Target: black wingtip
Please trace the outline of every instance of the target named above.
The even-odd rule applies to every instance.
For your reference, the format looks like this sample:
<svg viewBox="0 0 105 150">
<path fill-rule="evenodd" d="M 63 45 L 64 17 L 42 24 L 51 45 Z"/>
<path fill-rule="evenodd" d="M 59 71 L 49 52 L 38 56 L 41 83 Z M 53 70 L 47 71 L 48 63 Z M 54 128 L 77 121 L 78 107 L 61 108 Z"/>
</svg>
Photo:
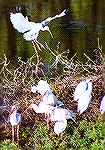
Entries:
<svg viewBox="0 0 105 150">
<path fill-rule="evenodd" d="M 18 6 L 14 6 L 16 7 L 12 9 L 12 13 L 15 13 L 13 14 L 18 13 L 22 13 L 25 17 L 26 15 L 27 10 L 25 5 L 20 5 L 22 6 L 16 5 Z"/>
<path fill-rule="evenodd" d="M 13 14 L 18 13 L 22 13 L 22 7 L 20 6 L 16 6 L 16 7 L 12 9 L 12 13 L 15 13 Z"/>
<path fill-rule="evenodd" d="M 16 6 L 15 11 L 16 9 L 16 13 L 21 13 L 22 11 L 22 7 L 20 6 Z"/>
</svg>

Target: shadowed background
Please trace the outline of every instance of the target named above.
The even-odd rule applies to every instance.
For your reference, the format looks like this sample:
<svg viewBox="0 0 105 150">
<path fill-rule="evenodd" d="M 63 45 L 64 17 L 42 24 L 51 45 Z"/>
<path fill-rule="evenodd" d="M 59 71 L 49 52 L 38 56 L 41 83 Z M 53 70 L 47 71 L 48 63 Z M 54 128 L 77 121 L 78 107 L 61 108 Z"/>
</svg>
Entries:
<svg viewBox="0 0 105 150">
<path fill-rule="evenodd" d="M 50 47 L 52 51 L 56 50 L 57 43 L 60 42 L 60 44 L 59 53 L 60 53 L 69 49 L 70 53 L 68 54 L 68 58 L 71 58 L 77 51 L 77 55 L 76 57 L 80 60 L 84 62 L 87 58 L 82 54 L 85 53 L 93 60 L 95 59 L 94 53 L 93 49 L 97 48 L 97 38 L 99 38 L 102 46 L 103 46 L 103 51 L 105 51 L 105 41 L 104 43 L 105 35 L 105 2 L 100 0 L 92 1 L 94 0 L 64 0 L 66 1 L 58 0 L 38 0 L 33 0 L 29 1 L 25 0 L 14 0 L 6 1 L 0 0 L 0 58 L 2 58 L 4 53 L 10 60 L 13 60 L 14 64 L 17 57 L 22 57 L 22 60 L 26 61 L 30 57 L 34 54 L 34 50 L 31 42 L 28 42 L 23 39 L 22 34 L 21 34 L 14 29 L 10 21 L 9 14 L 9 13 L 13 11 L 13 8 L 18 5 L 21 6 L 24 14 L 30 16 L 31 20 L 35 22 L 40 22 L 44 20 L 48 17 L 50 16 L 54 16 L 58 14 L 64 10 L 69 8 L 69 12 L 68 12 L 67 16 L 53 20 L 49 25 L 50 28 L 53 34 L 54 38 L 51 38 L 50 34 L 46 32 L 40 32 L 40 33 L 38 40 L 44 45 L 46 41 L 49 47 Z M 49 51 L 47 50 L 42 50 L 44 51 L 39 51 L 40 59 L 41 57 L 43 62 L 48 63 L 51 61 L 52 57 Z"/>
</svg>

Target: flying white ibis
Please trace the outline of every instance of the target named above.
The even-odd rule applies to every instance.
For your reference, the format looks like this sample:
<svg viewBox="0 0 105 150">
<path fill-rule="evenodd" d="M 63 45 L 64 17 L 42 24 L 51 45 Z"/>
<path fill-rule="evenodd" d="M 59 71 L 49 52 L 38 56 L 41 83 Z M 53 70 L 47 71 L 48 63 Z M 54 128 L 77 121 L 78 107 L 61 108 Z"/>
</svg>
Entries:
<svg viewBox="0 0 105 150">
<path fill-rule="evenodd" d="M 60 135 L 65 129 L 67 125 L 67 121 L 68 119 L 72 119 L 72 122 L 73 120 L 76 124 L 75 119 L 75 113 L 74 113 L 70 110 L 69 109 L 65 109 L 57 107 L 55 107 L 52 105 L 49 106 L 51 110 L 50 113 L 50 118 L 51 122 L 55 122 L 54 129 L 54 131 L 59 137 Z"/>
<path fill-rule="evenodd" d="M 78 112 L 81 114 L 85 111 L 86 111 L 90 103 L 92 98 L 92 82 L 90 81 L 88 83 L 86 83 L 87 85 L 86 89 L 84 91 L 84 92 L 77 96 L 79 96 L 79 99 L 78 99 Z M 84 86 L 86 85 L 84 84 Z M 83 82 L 82 82 L 83 83 Z M 82 85 L 83 85 L 83 84 Z M 79 89 L 78 89 L 79 90 Z"/>
<path fill-rule="evenodd" d="M 88 86 L 91 81 L 90 79 L 86 79 L 86 80 L 80 82 L 75 89 L 74 94 L 74 99 L 76 102 L 87 89 L 88 91 Z"/>
<path fill-rule="evenodd" d="M 42 97 L 42 101 L 46 104 L 51 104 L 52 103 L 58 105 L 56 106 L 61 106 L 64 104 L 62 102 L 58 100 L 54 94 L 53 94 L 49 84 L 48 85 L 47 81 L 43 80 L 41 80 L 39 81 L 37 86 L 33 86 L 31 89 L 31 90 L 34 94 L 37 90 L 41 95 Z"/>
<path fill-rule="evenodd" d="M 53 17 L 49 17 L 40 23 L 31 22 L 29 21 L 27 15 L 25 18 L 20 11 L 21 9 L 21 7 L 19 7 L 18 10 L 20 12 L 15 13 L 17 12 L 13 13 L 10 13 L 10 19 L 14 28 L 18 31 L 18 32 L 23 33 L 23 38 L 28 41 L 34 41 L 36 43 L 37 47 L 41 46 L 42 47 L 44 46 L 40 43 L 39 43 L 37 39 L 40 31 L 49 31 L 50 34 L 52 35 L 52 34 L 48 26 L 48 25 L 51 21 L 55 19 L 63 16 L 66 15 L 66 10 L 65 10 L 58 15 L 57 15 Z"/>
<path fill-rule="evenodd" d="M 100 111 L 102 115 L 105 111 L 105 95 L 102 99 L 100 107 Z"/>
<path fill-rule="evenodd" d="M 19 141 L 19 124 L 21 120 L 21 114 L 17 112 L 17 109 L 15 105 L 13 105 L 10 113 L 10 122 L 12 126 L 12 141 L 14 144 L 14 132 L 15 128 L 14 128 L 16 125 L 17 129 L 17 144 Z"/>
</svg>

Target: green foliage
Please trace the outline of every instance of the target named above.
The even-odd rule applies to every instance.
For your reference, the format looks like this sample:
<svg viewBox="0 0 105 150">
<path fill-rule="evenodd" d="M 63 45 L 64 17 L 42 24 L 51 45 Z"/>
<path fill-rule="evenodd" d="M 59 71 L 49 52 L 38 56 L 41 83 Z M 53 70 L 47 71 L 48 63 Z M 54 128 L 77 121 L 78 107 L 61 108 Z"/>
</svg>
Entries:
<svg viewBox="0 0 105 150">
<path fill-rule="evenodd" d="M 10 140 L 4 140 L 0 145 L 0 150 L 20 150 L 16 145 L 10 142 Z"/>
<path fill-rule="evenodd" d="M 71 147 L 74 147 L 74 149 L 85 149 L 87 148 L 92 150 L 105 149 L 105 123 L 103 123 L 100 119 L 95 122 L 89 121 L 85 119 L 83 121 L 82 120 L 77 128 L 76 126 L 72 135 L 69 135 L 69 138 Z"/>
<path fill-rule="evenodd" d="M 42 150 L 56 150 L 54 149 L 61 150 L 89 150 L 87 149 L 94 150 L 104 150 L 105 148 L 105 124 L 100 118 L 96 118 L 96 120 L 95 122 L 84 118 L 84 120 L 80 121 L 78 126 L 72 123 L 73 122 L 68 122 L 68 124 L 66 130 L 61 134 L 63 135 L 59 137 L 53 132 L 53 128 L 50 128 L 50 130 L 48 130 L 45 124 L 39 121 L 37 121 L 32 130 L 34 131 L 29 135 L 30 130 L 27 126 L 23 132 L 25 133 L 23 134 L 22 135 L 22 139 L 27 141 L 26 147 L 29 147 L 33 149 Z"/>
<path fill-rule="evenodd" d="M 34 148 L 42 150 L 42 149 L 47 150 L 52 150 L 56 148 L 60 149 L 58 148 L 62 149 L 66 148 L 67 142 L 67 136 L 64 135 L 64 133 L 61 137 L 57 137 L 57 135 L 52 131 L 47 129 L 46 125 L 45 125 L 41 122 L 37 122 L 34 127 L 35 130 L 34 131 L 30 139 L 29 145 L 27 146 L 32 146 Z"/>
<path fill-rule="evenodd" d="M 79 119 L 79 121 L 78 125 L 75 125 L 73 122 L 69 121 L 66 129 L 59 138 L 54 132 L 52 127 L 50 127 L 50 130 L 48 130 L 46 124 L 40 121 L 36 121 L 33 127 L 30 127 L 26 126 L 26 127 L 21 129 L 21 139 L 20 143 L 23 143 L 23 145 L 21 145 L 22 149 L 27 150 L 35 150 L 33 149 L 40 150 L 56 150 L 54 149 L 61 150 L 103 150 L 105 149 L 105 122 L 103 122 L 102 118 L 98 117 L 95 117 L 94 120 L 89 120 L 89 118 L 84 117 L 85 115 L 84 116 L 83 114 L 84 119 Z M 16 145 L 11 143 L 9 140 L 6 140 L 2 142 L 0 146 L 0 150 L 19 150 L 19 149 Z"/>
</svg>

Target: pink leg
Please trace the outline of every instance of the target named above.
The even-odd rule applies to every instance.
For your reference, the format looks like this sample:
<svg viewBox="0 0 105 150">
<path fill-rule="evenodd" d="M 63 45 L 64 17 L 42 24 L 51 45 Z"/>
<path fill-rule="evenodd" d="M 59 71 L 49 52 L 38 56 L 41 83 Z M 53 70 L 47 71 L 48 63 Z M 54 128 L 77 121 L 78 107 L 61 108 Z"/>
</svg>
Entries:
<svg viewBox="0 0 105 150">
<path fill-rule="evenodd" d="M 17 143 L 19 146 L 19 124 L 17 127 Z"/>
<path fill-rule="evenodd" d="M 14 143 L 14 126 L 12 126 L 12 143 Z"/>
<path fill-rule="evenodd" d="M 47 120 L 46 118 L 47 122 L 47 125 L 48 131 L 50 127 L 49 124 L 51 121 L 50 117 L 51 116 L 47 115 Z"/>
</svg>

